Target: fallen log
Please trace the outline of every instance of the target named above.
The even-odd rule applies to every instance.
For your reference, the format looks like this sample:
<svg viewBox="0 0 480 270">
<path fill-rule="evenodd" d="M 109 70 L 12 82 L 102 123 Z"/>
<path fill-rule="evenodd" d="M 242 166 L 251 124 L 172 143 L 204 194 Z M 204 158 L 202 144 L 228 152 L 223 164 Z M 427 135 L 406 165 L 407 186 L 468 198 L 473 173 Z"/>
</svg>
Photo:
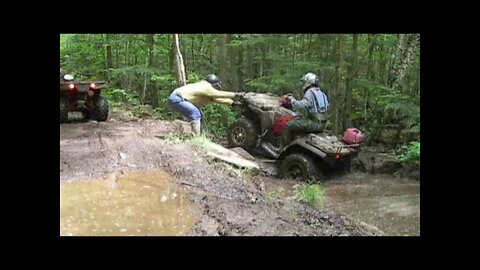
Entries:
<svg viewBox="0 0 480 270">
<path fill-rule="evenodd" d="M 238 167 L 243 168 L 258 170 L 260 169 L 259 165 L 253 161 L 245 159 L 242 156 L 235 152 L 222 146 L 212 142 L 206 142 L 201 146 L 206 150 L 208 155 L 234 165 Z"/>
</svg>

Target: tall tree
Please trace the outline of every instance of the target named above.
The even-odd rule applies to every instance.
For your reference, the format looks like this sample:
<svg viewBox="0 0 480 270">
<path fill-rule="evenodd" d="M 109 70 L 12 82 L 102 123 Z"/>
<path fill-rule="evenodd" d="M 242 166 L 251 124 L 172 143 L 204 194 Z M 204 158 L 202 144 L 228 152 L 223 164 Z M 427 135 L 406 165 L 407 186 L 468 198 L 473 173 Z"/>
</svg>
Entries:
<svg viewBox="0 0 480 270">
<path fill-rule="evenodd" d="M 186 84 L 185 68 L 184 65 L 183 61 L 183 57 L 180 50 L 178 34 L 174 34 L 173 37 L 173 51 L 176 75 L 177 85 L 182 86 Z"/>
<path fill-rule="evenodd" d="M 148 47 L 148 66 L 150 71 L 153 71 L 155 67 L 155 63 L 154 42 L 154 35 L 152 34 L 146 34 L 146 38 Z M 159 104 L 158 97 L 158 90 L 155 86 L 155 83 L 150 83 L 149 85 L 150 101 L 153 108 L 157 108 Z M 146 76 L 147 72 L 145 72 L 145 81 L 147 81 L 147 77 Z"/>
<path fill-rule="evenodd" d="M 340 128 L 339 118 L 341 102 L 341 94 L 342 74 L 344 62 L 344 50 L 345 36 L 342 34 L 338 34 L 338 60 L 336 68 L 336 82 L 335 93 L 333 97 L 334 113 L 334 131 L 336 135 L 339 132 Z"/>
<path fill-rule="evenodd" d="M 393 75 L 393 81 L 390 86 L 394 89 L 399 89 L 402 82 L 407 72 L 411 67 L 417 52 L 419 48 L 419 35 L 415 34 L 412 34 L 407 36 L 403 51 L 402 58 L 398 61 L 399 63 Z"/>
<path fill-rule="evenodd" d="M 374 47 L 375 49 L 376 43 L 377 35 L 373 34 L 369 34 L 368 37 L 368 42 L 369 46 L 368 53 L 368 57 L 367 55 L 368 61 L 366 75 L 366 80 L 369 81 L 373 81 L 375 76 L 374 72 L 373 57 Z M 365 86 L 364 87 L 364 91 L 363 95 L 364 101 L 364 105 L 363 109 L 364 119 L 365 121 L 367 118 L 367 111 L 369 103 L 369 87 Z"/>
<path fill-rule="evenodd" d="M 346 128 L 350 126 L 350 120 L 352 108 L 352 91 L 354 84 L 355 79 L 357 75 L 357 56 L 358 38 L 358 34 L 353 34 L 352 40 L 352 51 L 350 56 L 348 70 L 348 74 L 345 91 L 345 100 L 343 128 Z"/>
<path fill-rule="evenodd" d="M 112 48 L 110 42 L 110 34 L 106 34 L 105 37 L 106 47 L 105 45 L 106 51 L 106 77 L 109 82 L 110 80 L 110 69 L 113 68 Z"/>
<path fill-rule="evenodd" d="M 227 74 L 228 74 L 228 63 L 227 46 L 229 35 L 227 34 L 220 34 L 218 38 L 219 46 L 219 76 L 222 81 L 222 82 L 227 89 L 231 87 L 230 86 Z"/>
<path fill-rule="evenodd" d="M 240 89 L 239 74 L 237 60 L 238 62 L 238 50 L 232 46 L 228 46 L 227 50 L 230 61 L 230 76 L 232 80 L 232 90 L 237 91 L 241 90 Z M 232 34 L 228 34 L 228 38 L 226 39 L 229 41 L 229 45 L 232 41 Z"/>
</svg>

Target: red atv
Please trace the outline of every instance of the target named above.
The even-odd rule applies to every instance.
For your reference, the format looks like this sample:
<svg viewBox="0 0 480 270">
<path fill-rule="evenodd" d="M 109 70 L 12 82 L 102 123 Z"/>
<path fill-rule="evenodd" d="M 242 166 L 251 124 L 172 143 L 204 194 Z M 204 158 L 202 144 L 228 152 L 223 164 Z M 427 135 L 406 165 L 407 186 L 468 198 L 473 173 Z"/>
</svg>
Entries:
<svg viewBox="0 0 480 270">
<path fill-rule="evenodd" d="M 105 81 L 75 81 L 73 75 L 67 74 L 60 77 L 60 123 L 64 123 L 68 121 L 68 112 L 80 111 L 85 119 L 90 119 L 98 121 L 106 121 L 108 116 L 109 109 L 107 100 L 101 96 L 101 90 L 107 86 Z"/>
<path fill-rule="evenodd" d="M 247 93 L 242 100 L 236 107 L 242 117 L 229 126 L 227 133 L 227 137 L 230 147 L 241 147 L 252 153 L 260 153 L 281 161 L 280 168 L 280 176 L 285 178 L 323 180 L 325 171 L 342 168 L 350 170 L 350 160 L 358 154 L 359 147 L 363 140 L 363 134 L 357 129 L 352 128 L 345 131 L 344 136 L 340 139 L 335 136 L 331 136 L 325 133 L 292 133 L 293 140 L 286 146 L 276 151 L 265 147 L 266 143 L 278 147 L 285 125 L 293 118 L 294 112 L 281 106 L 279 97 L 271 94 Z"/>
</svg>

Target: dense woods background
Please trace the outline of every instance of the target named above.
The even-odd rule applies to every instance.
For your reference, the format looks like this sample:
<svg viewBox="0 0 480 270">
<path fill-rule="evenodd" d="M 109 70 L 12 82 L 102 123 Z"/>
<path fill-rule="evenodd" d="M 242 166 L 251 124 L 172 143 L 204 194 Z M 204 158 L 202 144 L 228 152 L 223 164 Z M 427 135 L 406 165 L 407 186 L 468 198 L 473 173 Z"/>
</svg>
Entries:
<svg viewBox="0 0 480 270">
<path fill-rule="evenodd" d="M 306 72 L 314 72 L 320 77 L 320 88 L 328 94 L 331 103 L 328 130 L 339 135 L 346 127 L 355 126 L 367 134 L 367 144 L 381 144 L 393 149 L 405 148 L 404 158 L 409 160 L 408 151 L 419 154 L 420 108 L 420 36 L 416 34 L 178 34 L 61 34 L 60 39 L 60 57 L 61 73 L 71 73 L 78 79 L 108 80 L 109 88 L 104 92 L 114 109 L 130 110 L 135 114 L 145 114 L 145 107 L 151 107 L 151 117 L 170 120 L 180 116 L 168 108 L 165 101 L 172 90 L 179 85 L 200 80 L 210 73 L 216 74 L 222 79 L 224 91 L 269 92 L 281 95 L 289 92 L 300 98 L 302 91 L 299 80 Z M 234 117 L 234 112 L 227 106 L 212 104 L 203 109 L 210 128 L 217 136 L 224 136 L 226 127 Z M 178 66 L 184 66 L 183 76 Z"/>
</svg>

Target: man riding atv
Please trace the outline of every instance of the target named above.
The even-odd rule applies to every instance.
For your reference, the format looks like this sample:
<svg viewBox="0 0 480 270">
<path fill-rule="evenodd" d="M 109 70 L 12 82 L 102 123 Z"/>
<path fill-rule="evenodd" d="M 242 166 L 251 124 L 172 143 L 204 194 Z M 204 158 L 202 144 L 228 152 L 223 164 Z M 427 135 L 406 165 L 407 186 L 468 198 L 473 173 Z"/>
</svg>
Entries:
<svg viewBox="0 0 480 270">
<path fill-rule="evenodd" d="M 328 134 L 324 131 L 326 124 L 328 104 L 327 96 L 318 87 L 318 80 L 314 74 L 308 73 L 301 79 L 305 93 L 301 100 L 288 96 L 279 97 L 270 93 L 258 93 L 250 92 L 245 94 L 240 100 L 240 104 L 234 107 L 240 115 L 229 127 L 227 131 L 228 143 L 230 147 L 241 147 L 253 154 L 259 154 L 268 156 L 279 161 L 280 166 L 279 177 L 321 180 L 327 171 L 349 169 L 351 159 L 358 154 L 359 147 L 363 140 L 364 136 L 362 132 L 354 128 L 350 128 L 345 131 L 343 138 Z"/>
<path fill-rule="evenodd" d="M 267 142 L 262 143 L 261 147 L 266 151 L 270 153 L 272 152 L 277 154 L 281 152 L 284 146 L 291 142 L 292 133 L 298 131 L 308 133 L 321 133 L 325 129 L 327 120 L 328 100 L 327 96 L 322 92 L 318 86 L 318 77 L 313 73 L 307 73 L 300 80 L 303 86 L 304 95 L 301 100 L 296 100 L 292 95 L 281 96 L 280 101 L 283 106 L 296 112 L 294 118 L 287 123 L 283 132 L 283 136 L 280 142 L 280 147 L 274 147 L 271 143 Z"/>
</svg>

